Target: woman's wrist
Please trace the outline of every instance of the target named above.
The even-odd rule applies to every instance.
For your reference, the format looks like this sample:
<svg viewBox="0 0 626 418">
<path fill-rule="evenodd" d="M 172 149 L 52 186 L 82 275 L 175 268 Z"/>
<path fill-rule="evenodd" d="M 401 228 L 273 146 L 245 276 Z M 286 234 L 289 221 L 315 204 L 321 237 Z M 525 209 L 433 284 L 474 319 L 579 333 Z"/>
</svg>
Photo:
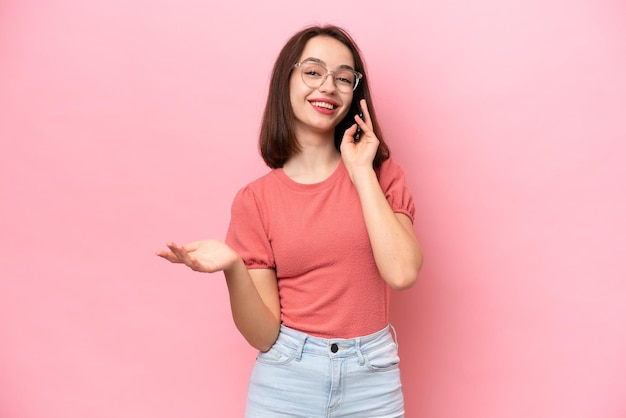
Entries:
<svg viewBox="0 0 626 418">
<path fill-rule="evenodd" d="M 239 273 L 247 270 L 244 263 L 242 258 L 233 250 L 233 258 L 232 262 L 227 265 L 224 269 L 224 273 L 229 276 L 236 275 Z"/>
<path fill-rule="evenodd" d="M 370 185 L 373 182 L 379 183 L 378 182 L 375 171 L 372 166 L 360 166 L 352 168 L 349 172 L 350 176 L 352 182 L 358 190 L 362 187 Z"/>
</svg>

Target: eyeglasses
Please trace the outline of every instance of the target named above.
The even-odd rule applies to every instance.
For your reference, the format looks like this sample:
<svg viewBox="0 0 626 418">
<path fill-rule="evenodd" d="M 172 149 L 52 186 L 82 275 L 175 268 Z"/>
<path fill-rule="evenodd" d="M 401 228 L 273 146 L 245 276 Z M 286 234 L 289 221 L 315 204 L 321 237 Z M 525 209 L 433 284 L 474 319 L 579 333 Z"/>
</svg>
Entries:
<svg viewBox="0 0 626 418">
<path fill-rule="evenodd" d="M 305 60 L 294 65 L 295 68 L 300 68 L 302 79 L 307 86 L 313 88 L 318 88 L 325 82 L 327 77 L 332 73 L 334 78 L 334 83 L 338 90 L 344 93 L 347 93 L 355 90 L 363 76 L 361 73 L 348 68 L 340 68 L 334 71 L 330 71 L 322 64 L 318 62 Z"/>
</svg>

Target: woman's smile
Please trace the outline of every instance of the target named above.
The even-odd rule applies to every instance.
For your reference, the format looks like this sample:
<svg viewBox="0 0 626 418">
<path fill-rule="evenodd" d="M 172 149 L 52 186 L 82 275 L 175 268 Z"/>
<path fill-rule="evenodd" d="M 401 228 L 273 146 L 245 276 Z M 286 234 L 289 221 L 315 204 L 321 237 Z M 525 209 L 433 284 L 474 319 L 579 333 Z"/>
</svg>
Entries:
<svg viewBox="0 0 626 418">
<path fill-rule="evenodd" d="M 340 106 L 335 102 L 328 99 L 315 99 L 309 101 L 309 102 L 315 110 L 321 113 L 326 115 L 330 115 L 334 113 L 334 111 Z"/>
</svg>

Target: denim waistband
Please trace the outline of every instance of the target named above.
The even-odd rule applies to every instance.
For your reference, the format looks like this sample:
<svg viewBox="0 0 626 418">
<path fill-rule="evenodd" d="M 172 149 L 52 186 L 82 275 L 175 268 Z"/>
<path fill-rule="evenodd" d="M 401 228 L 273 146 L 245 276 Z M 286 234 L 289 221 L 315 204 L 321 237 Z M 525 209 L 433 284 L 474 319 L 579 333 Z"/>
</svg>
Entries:
<svg viewBox="0 0 626 418">
<path fill-rule="evenodd" d="M 356 356 L 362 358 L 363 353 L 376 350 L 393 341 L 397 344 L 397 338 L 395 330 L 390 323 L 382 329 L 374 333 L 364 336 L 349 339 L 335 338 L 330 339 L 315 337 L 283 325 L 281 325 L 277 343 L 282 344 L 297 351 L 296 357 L 300 359 L 303 353 L 314 355 L 330 356 L 331 358 Z"/>
</svg>

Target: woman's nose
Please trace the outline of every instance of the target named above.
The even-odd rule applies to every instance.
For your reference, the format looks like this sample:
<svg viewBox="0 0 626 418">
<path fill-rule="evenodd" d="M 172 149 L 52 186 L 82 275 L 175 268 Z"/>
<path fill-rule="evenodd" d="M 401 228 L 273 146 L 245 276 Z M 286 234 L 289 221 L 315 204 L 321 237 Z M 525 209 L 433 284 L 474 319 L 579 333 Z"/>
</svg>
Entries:
<svg viewBox="0 0 626 418">
<path fill-rule="evenodd" d="M 318 88 L 321 91 L 328 92 L 332 92 L 336 90 L 335 78 L 333 73 L 329 72 L 323 77 L 321 84 Z"/>
</svg>

